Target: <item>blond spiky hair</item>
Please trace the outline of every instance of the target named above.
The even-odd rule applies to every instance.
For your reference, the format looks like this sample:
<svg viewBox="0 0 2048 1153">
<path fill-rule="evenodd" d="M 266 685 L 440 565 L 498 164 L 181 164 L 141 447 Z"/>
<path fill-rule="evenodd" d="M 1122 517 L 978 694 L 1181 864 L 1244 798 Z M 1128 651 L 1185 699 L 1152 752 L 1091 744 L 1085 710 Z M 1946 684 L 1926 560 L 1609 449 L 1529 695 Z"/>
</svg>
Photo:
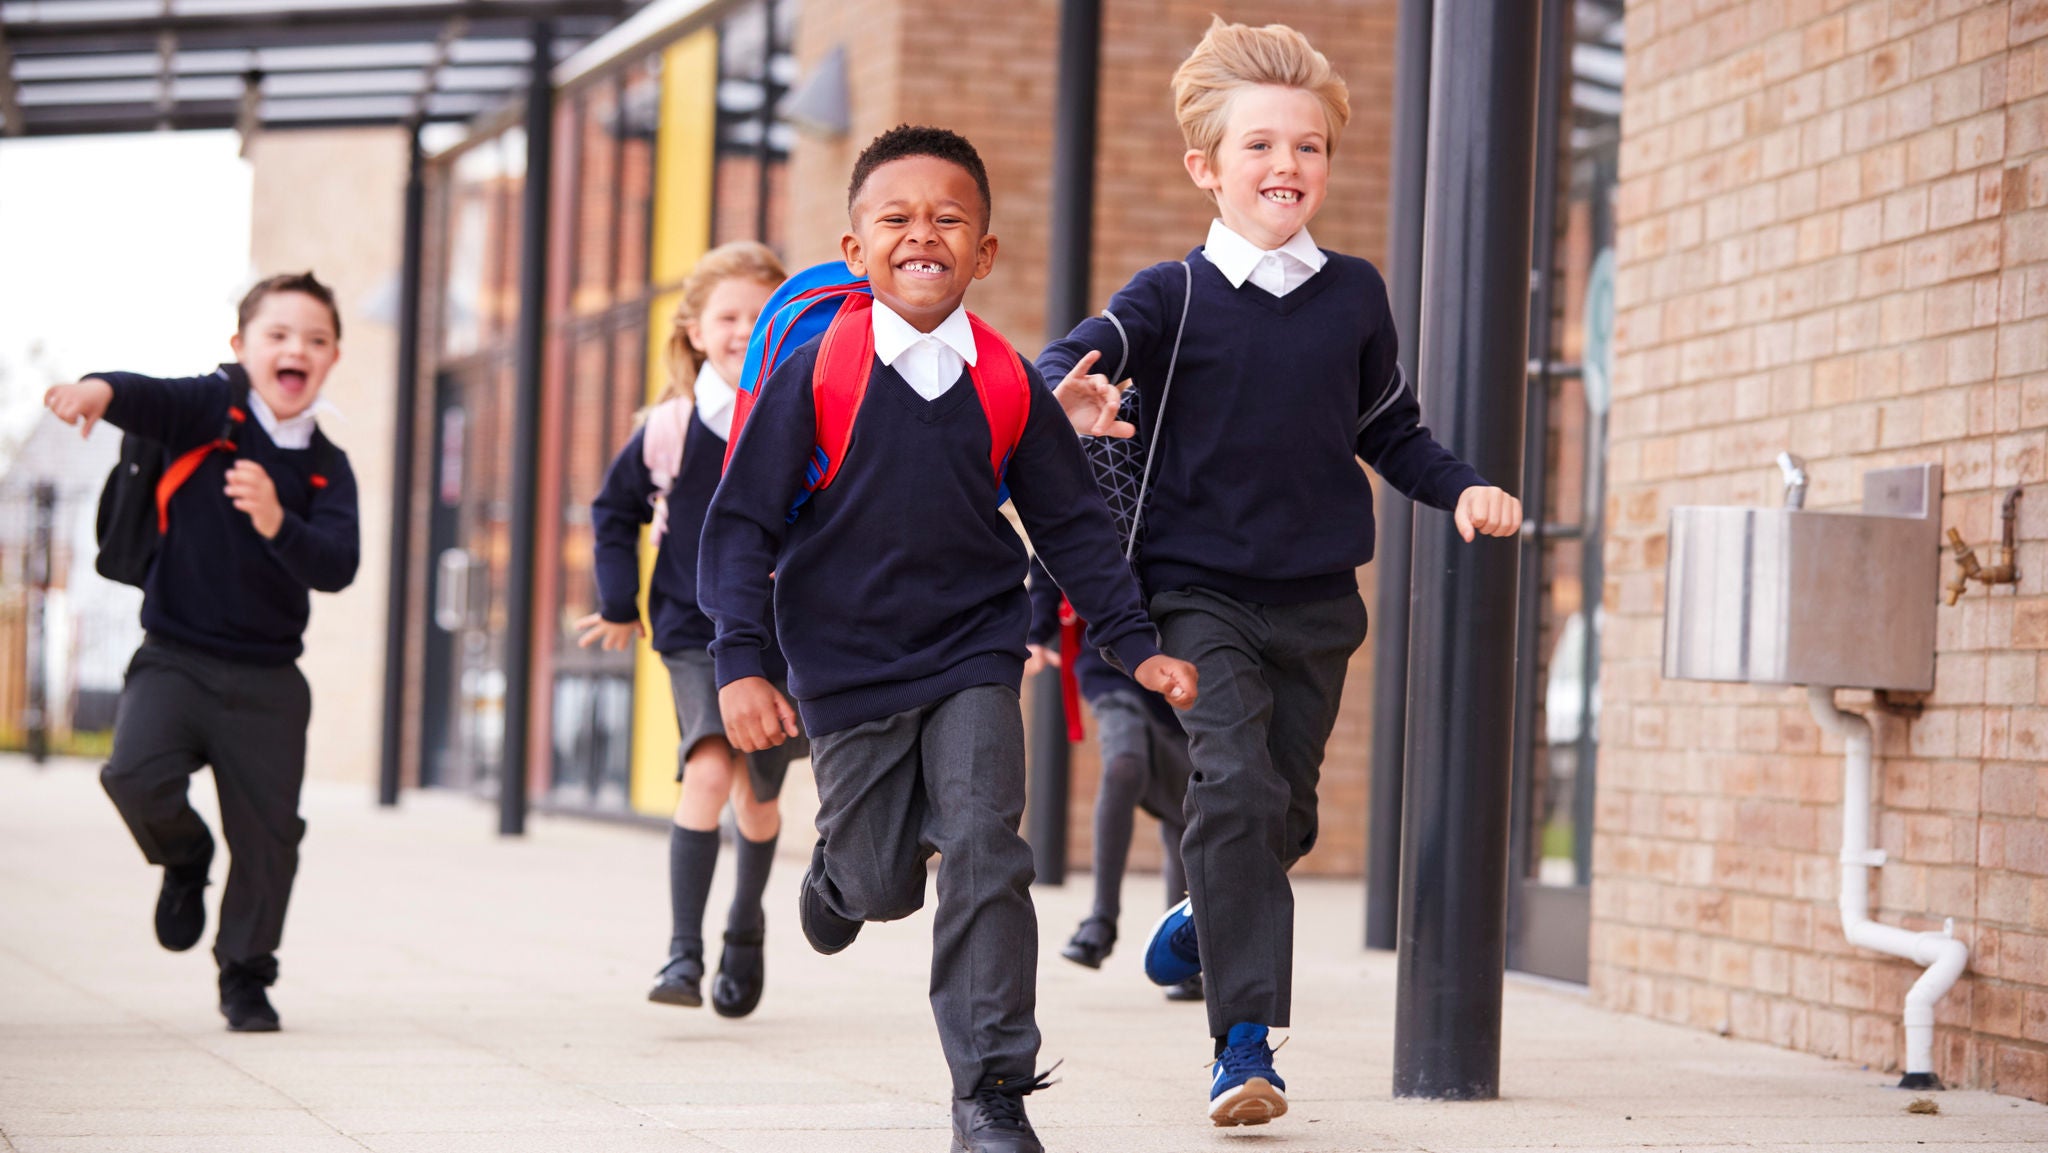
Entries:
<svg viewBox="0 0 2048 1153">
<path fill-rule="evenodd" d="M 1328 151 L 1334 155 L 1337 140 L 1350 115 L 1347 86 L 1325 57 L 1298 31 L 1282 23 L 1256 27 L 1225 22 L 1216 16 L 1201 41 L 1173 75 L 1176 115 L 1189 149 L 1201 150 L 1213 166 L 1224 134 L 1231 98 L 1239 88 L 1270 84 L 1307 90 L 1322 104 L 1328 123 Z"/>
</svg>

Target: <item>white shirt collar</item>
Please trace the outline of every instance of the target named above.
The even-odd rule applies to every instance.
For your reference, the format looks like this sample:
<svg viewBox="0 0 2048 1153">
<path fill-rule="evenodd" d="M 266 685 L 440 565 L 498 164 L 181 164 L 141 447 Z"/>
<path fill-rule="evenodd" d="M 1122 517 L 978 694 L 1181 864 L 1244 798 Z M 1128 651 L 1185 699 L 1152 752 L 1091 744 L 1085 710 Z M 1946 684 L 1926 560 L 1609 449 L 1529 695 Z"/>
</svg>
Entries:
<svg viewBox="0 0 2048 1153">
<path fill-rule="evenodd" d="M 697 415 L 707 427 L 722 439 L 729 439 L 737 392 L 721 375 L 707 358 L 700 367 L 694 383 L 694 404 Z"/>
<path fill-rule="evenodd" d="M 252 388 L 248 395 L 250 410 L 267 435 L 282 449 L 304 449 L 310 446 L 311 439 L 317 428 L 317 418 L 324 412 L 335 411 L 333 406 L 324 399 L 318 399 L 305 410 L 291 418 L 280 420 L 257 391 Z"/>
<path fill-rule="evenodd" d="M 1267 253 L 1217 219 L 1213 219 L 1203 250 L 1204 257 L 1224 274 L 1234 287 L 1241 288 Z M 1305 226 L 1272 253 L 1295 261 L 1310 277 L 1327 263 L 1327 257 L 1316 245 Z M 1302 275 L 1295 283 L 1308 278 Z"/>
<path fill-rule="evenodd" d="M 976 364 L 976 348 L 971 324 L 963 304 L 959 306 L 929 334 L 920 332 L 880 300 L 876 300 L 872 307 L 872 322 L 877 354 L 884 364 L 893 367 L 902 355 L 919 342 L 934 341 L 949 349 L 968 365 Z"/>
</svg>

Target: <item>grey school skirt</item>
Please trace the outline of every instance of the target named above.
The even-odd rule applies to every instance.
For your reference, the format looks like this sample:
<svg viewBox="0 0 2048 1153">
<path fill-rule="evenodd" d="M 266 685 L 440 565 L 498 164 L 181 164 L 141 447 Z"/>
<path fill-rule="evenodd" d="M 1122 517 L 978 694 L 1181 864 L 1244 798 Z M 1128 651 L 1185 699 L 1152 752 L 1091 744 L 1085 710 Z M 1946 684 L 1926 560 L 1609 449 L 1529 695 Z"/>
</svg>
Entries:
<svg viewBox="0 0 2048 1153">
<path fill-rule="evenodd" d="M 681 734 L 676 780 L 684 780 L 687 757 L 701 739 L 711 737 L 725 738 L 713 657 L 705 650 L 694 649 L 660 655 L 670 677 L 674 704 Z M 778 798 L 791 761 L 808 755 L 807 737 L 799 736 L 773 748 L 745 755 L 755 800 L 765 802 Z M 778 683 L 777 690 L 786 693 L 786 687 Z"/>
</svg>

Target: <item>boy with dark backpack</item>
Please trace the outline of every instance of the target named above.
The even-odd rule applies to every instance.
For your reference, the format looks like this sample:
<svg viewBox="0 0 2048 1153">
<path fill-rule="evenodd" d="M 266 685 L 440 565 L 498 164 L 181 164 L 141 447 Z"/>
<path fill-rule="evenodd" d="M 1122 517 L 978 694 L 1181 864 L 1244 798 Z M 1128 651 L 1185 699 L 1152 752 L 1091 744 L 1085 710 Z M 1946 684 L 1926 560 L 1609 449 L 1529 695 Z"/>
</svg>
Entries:
<svg viewBox="0 0 2048 1153">
<path fill-rule="evenodd" d="M 800 889 L 800 925 L 815 950 L 833 954 L 851 945 L 865 922 L 905 918 L 925 902 L 927 859 L 940 855 L 930 999 L 952 1078 L 953 1149 L 978 1153 L 1042 1153 L 1021 1098 L 1048 1083 L 1034 1071 L 1037 926 L 1030 896 L 1031 853 L 1017 832 L 1024 801 L 1023 731 L 1018 699 L 1029 619 L 1025 548 L 999 508 L 1006 489 L 1045 564 L 1094 624 L 1091 639 L 1140 682 L 1183 708 L 1197 695 L 1192 667 L 1162 655 L 1060 402 L 1005 340 L 961 307 L 970 282 L 988 274 L 996 255 L 986 171 L 970 143 L 945 129 L 904 126 L 882 134 L 858 156 L 848 193 L 852 229 L 841 242 L 848 270 L 869 277 L 871 293 L 846 293 L 825 335 L 799 347 L 758 387 L 706 519 L 700 552 L 699 604 L 718 626 L 712 646 L 727 736 L 741 750 L 771 747 L 797 735 L 796 713 L 763 673 L 770 597 L 818 781 L 820 839 Z"/>
<path fill-rule="evenodd" d="M 234 1032 L 275 1032 L 280 1023 L 264 992 L 278 974 L 276 955 L 305 825 L 297 814 L 312 700 L 296 664 L 309 613 L 309 589 L 336 593 L 352 582 L 358 563 L 357 489 L 346 456 L 317 429 L 314 404 L 339 353 L 340 321 L 331 290 L 307 273 L 271 277 L 252 288 L 239 305 L 234 363 L 196 379 L 160 380 L 127 373 L 96 374 L 49 390 L 44 401 L 55 416 L 85 432 L 103 418 L 130 437 L 103 504 L 104 571 L 142 573 L 144 642 L 125 675 L 111 756 L 100 778 L 148 861 L 165 869 L 154 921 L 158 941 L 173 952 L 188 949 L 202 936 L 213 837 L 187 799 L 188 778 L 203 765 L 212 765 L 230 860 L 216 943 L 221 1011 Z M 134 490 L 141 485 L 154 509 L 155 552 L 143 563 L 150 542 L 133 531 Z"/>
<path fill-rule="evenodd" d="M 1191 894 L 1156 926 L 1145 957 L 1147 976 L 1166 986 L 1203 974 L 1214 1047 L 1208 1116 L 1218 1127 L 1266 1123 L 1288 1108 L 1267 1032 L 1290 1024 L 1294 901 L 1286 872 L 1316 841 L 1316 786 L 1350 658 L 1367 633 L 1355 572 L 1373 557 L 1372 493 L 1360 460 L 1416 502 L 1452 513 L 1463 537 L 1511 535 L 1520 529 L 1521 505 L 1435 442 L 1421 423 L 1416 395 L 1397 367 L 1397 337 L 1380 274 L 1365 260 L 1317 248 L 1306 228 L 1328 193 L 1330 154 L 1350 113 L 1344 82 L 1301 33 L 1280 24 L 1257 28 L 1217 21 L 1172 79 L 1190 177 L 1218 206 L 1206 243 L 1184 259 L 1141 270 L 1104 311 L 1043 351 L 1037 365 L 1048 376 L 1089 369 L 1097 355 L 1136 381 L 1145 450 L 1137 566 L 1167 650 L 1196 664 L 1207 692 L 1181 719 L 1193 757 L 1183 851 Z M 1103 432 L 1117 414 L 1109 402 L 1075 419 L 1082 432 Z"/>
</svg>

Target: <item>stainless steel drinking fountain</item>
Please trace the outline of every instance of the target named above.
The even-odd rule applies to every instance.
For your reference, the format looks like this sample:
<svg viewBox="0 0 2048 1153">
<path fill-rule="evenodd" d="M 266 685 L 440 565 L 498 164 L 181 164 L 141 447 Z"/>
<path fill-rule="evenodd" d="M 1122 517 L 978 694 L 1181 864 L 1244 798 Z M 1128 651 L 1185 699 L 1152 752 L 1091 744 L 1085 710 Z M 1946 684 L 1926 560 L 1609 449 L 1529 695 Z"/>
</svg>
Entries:
<svg viewBox="0 0 2048 1153">
<path fill-rule="evenodd" d="M 1939 593 L 1941 474 L 1935 463 L 1867 472 L 1861 512 L 1816 512 L 1789 505 L 1803 494 L 1804 478 L 1794 458 L 1780 458 L 1788 474 L 1788 507 L 1678 507 L 1671 514 L 1668 543 L 1663 674 L 1668 678 L 1767 684 L 1925 691 L 1933 687 L 1936 610 Z"/>
<path fill-rule="evenodd" d="M 1673 510 L 1669 527 L 1663 672 L 1667 678 L 1805 686 L 1815 722 L 1842 741 L 1844 750 L 1839 905 L 1843 935 L 1851 944 L 1908 959 L 1925 970 L 1908 991 L 1902 1012 L 1906 1040 L 1902 1089 L 1942 1088 L 1932 1057 L 1936 1006 L 1968 967 L 1968 945 L 1954 937 L 1952 919 L 1939 931 L 1914 931 L 1870 918 L 1871 871 L 1887 861 L 1873 838 L 1873 731 L 1868 719 L 1835 704 L 1837 687 L 1926 692 L 1934 686 L 1936 603 L 1939 592 L 1941 474 L 1932 464 L 1867 472 L 1861 512 L 1813 512 L 1802 509 L 1805 481 L 1802 463 L 1786 454 L 1778 459 L 1787 479 L 1785 508 L 1681 507 Z"/>
</svg>

